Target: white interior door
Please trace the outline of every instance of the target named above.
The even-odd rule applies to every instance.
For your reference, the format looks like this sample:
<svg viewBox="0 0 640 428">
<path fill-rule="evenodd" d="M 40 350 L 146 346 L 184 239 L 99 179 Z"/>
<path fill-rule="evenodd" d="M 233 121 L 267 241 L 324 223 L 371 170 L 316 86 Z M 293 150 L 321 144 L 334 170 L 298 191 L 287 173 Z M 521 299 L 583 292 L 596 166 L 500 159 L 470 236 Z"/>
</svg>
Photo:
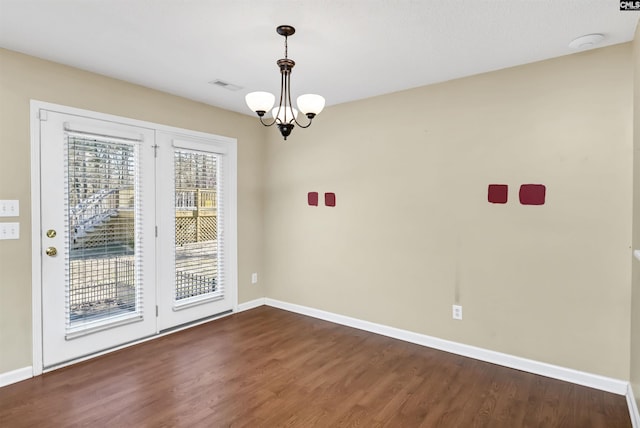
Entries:
<svg viewBox="0 0 640 428">
<path fill-rule="evenodd" d="M 154 130 L 49 111 L 41 111 L 40 123 L 41 197 L 42 304 L 43 366 L 47 368 L 156 333 L 155 236 Z"/>
<path fill-rule="evenodd" d="M 235 302 L 234 249 L 235 236 L 231 222 L 235 222 L 233 175 L 235 164 L 234 154 L 229 149 L 229 144 L 209 138 L 158 132 L 156 137 L 158 146 L 157 202 L 158 212 L 158 251 L 163 261 L 158 264 L 158 294 L 159 308 L 158 327 L 161 331 L 232 310 Z"/>
</svg>

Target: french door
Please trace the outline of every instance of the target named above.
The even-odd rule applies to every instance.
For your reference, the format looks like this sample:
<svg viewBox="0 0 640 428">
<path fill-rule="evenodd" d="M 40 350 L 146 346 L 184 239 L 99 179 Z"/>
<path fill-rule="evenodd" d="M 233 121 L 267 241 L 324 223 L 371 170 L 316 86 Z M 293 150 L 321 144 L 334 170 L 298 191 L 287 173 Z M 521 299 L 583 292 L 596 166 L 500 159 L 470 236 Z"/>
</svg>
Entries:
<svg viewBox="0 0 640 428">
<path fill-rule="evenodd" d="M 227 271 L 228 261 L 227 231 L 228 209 L 226 202 L 231 191 L 226 172 L 228 168 L 228 149 L 226 145 L 194 137 L 172 133 L 158 132 L 157 141 L 159 148 L 157 161 L 160 171 L 166 172 L 157 176 L 158 187 L 166 190 L 173 197 L 158 197 L 157 206 L 159 232 L 157 249 L 163 261 L 158 266 L 159 306 L 158 327 L 161 331 L 231 309 L 230 276 Z"/>
<path fill-rule="evenodd" d="M 42 314 L 42 359 L 44 368 L 54 367 L 88 355 L 157 334 L 162 331 L 231 310 L 235 302 L 235 279 L 233 274 L 232 257 L 235 235 L 227 224 L 235 220 L 226 202 L 233 193 L 233 178 L 228 172 L 235 158 L 229 154 L 229 142 L 220 142 L 197 133 L 185 134 L 62 112 L 40 110 L 41 280 Z"/>
</svg>

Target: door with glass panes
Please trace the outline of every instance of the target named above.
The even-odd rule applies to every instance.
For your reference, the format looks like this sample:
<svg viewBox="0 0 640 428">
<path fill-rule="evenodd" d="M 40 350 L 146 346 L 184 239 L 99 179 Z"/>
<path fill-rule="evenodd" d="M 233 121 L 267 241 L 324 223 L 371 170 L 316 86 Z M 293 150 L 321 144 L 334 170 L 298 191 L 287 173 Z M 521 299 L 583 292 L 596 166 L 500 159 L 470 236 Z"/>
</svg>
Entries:
<svg viewBox="0 0 640 428">
<path fill-rule="evenodd" d="M 162 331 L 232 309 L 231 298 L 233 291 L 229 285 L 232 281 L 231 274 L 227 269 L 230 244 L 227 232 L 228 206 L 226 202 L 231 191 L 226 172 L 229 166 L 228 146 L 210 140 L 186 135 L 158 132 L 157 139 L 159 148 L 157 160 L 159 171 L 169 172 L 158 174 L 157 183 L 159 188 L 172 189 L 172 197 L 158 197 L 157 203 L 158 227 L 158 251 L 164 261 L 158 265 L 158 297 L 159 305 L 158 328 Z"/>
<path fill-rule="evenodd" d="M 228 184 L 221 174 L 229 161 L 225 146 L 201 136 L 177 136 L 145 127 L 50 111 L 40 111 L 42 294 L 43 364 L 45 369 L 130 342 L 154 335 L 161 331 L 229 311 L 233 308 L 234 288 L 225 270 L 225 224 L 227 220 L 224 197 Z"/>
</svg>

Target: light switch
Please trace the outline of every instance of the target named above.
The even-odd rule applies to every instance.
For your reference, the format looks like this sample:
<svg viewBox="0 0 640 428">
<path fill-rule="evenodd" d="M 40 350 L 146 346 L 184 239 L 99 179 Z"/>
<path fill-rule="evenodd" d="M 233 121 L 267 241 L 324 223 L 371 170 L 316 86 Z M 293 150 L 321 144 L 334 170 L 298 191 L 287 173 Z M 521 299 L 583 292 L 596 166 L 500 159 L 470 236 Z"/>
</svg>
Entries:
<svg viewBox="0 0 640 428">
<path fill-rule="evenodd" d="M 19 223 L 0 223 L 0 240 L 19 239 Z"/>
<path fill-rule="evenodd" d="M 19 200 L 0 200 L 0 217 L 10 217 L 19 216 Z"/>
</svg>

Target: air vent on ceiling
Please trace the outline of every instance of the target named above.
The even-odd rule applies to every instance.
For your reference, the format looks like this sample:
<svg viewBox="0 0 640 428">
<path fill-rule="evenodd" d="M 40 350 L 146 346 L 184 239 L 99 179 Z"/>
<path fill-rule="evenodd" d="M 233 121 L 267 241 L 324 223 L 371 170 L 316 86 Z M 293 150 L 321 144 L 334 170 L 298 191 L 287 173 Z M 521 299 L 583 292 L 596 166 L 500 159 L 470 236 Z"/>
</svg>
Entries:
<svg viewBox="0 0 640 428">
<path fill-rule="evenodd" d="M 209 83 L 216 86 L 232 91 L 237 91 L 243 88 L 242 87 L 219 79 L 218 79 L 214 80 L 209 82 Z"/>
</svg>

